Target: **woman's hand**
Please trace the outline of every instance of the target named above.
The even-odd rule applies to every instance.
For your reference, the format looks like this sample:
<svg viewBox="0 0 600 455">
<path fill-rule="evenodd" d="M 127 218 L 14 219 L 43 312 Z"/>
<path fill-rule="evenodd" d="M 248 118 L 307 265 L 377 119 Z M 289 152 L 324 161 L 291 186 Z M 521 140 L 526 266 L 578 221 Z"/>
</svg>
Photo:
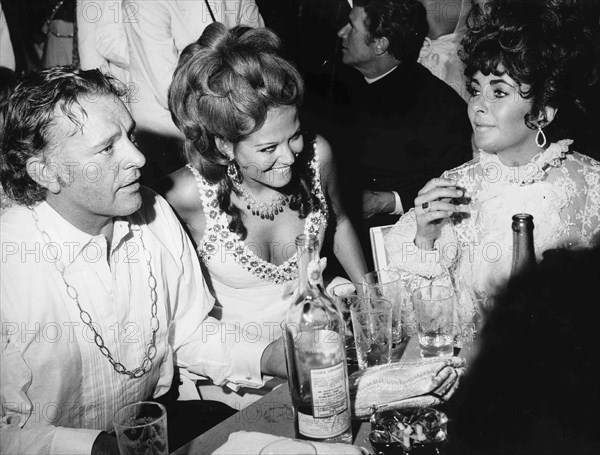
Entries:
<svg viewBox="0 0 600 455">
<path fill-rule="evenodd" d="M 435 241 L 441 236 L 442 220 L 449 217 L 454 213 L 464 211 L 464 207 L 453 202 L 453 198 L 459 198 L 464 195 L 464 191 L 456 186 L 456 181 L 444 178 L 434 178 L 427 183 L 419 192 L 415 200 L 415 212 L 417 224 L 417 232 L 415 238 L 415 243 L 419 248 L 428 250 L 433 248 Z"/>
</svg>

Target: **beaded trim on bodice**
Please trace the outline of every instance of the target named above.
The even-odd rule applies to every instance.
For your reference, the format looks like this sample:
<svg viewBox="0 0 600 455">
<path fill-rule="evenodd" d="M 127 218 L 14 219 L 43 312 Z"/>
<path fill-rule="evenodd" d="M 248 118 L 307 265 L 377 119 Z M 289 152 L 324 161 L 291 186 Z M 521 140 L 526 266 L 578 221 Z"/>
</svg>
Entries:
<svg viewBox="0 0 600 455">
<path fill-rule="evenodd" d="M 202 261 L 206 264 L 213 255 L 218 254 L 223 258 L 233 255 L 236 262 L 246 270 L 263 280 L 276 283 L 283 283 L 297 278 L 297 254 L 295 254 L 279 266 L 273 264 L 257 256 L 236 233 L 230 231 L 227 215 L 219 209 L 216 185 L 209 184 L 194 167 L 189 164 L 187 166 L 193 173 L 197 182 L 206 218 L 206 227 L 201 241 L 198 247 L 198 253 Z M 315 145 L 313 141 L 313 156 L 310 165 L 314 172 L 313 187 L 321 203 L 319 210 L 310 213 L 305 219 L 304 234 L 319 234 L 321 228 L 325 231 L 327 220 L 327 203 L 321 188 L 321 183 L 318 158 Z M 222 247 L 225 251 L 218 251 Z M 306 153 L 311 153 L 307 149 Z"/>
</svg>

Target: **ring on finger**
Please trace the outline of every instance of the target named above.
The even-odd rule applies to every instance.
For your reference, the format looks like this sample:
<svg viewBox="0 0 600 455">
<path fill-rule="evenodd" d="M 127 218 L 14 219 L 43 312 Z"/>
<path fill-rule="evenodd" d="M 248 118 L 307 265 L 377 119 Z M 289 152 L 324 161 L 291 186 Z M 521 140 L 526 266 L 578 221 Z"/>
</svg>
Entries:
<svg viewBox="0 0 600 455">
<path fill-rule="evenodd" d="M 422 208 L 424 212 L 428 213 L 431 209 L 431 206 L 429 202 L 425 202 L 421 204 L 421 208 Z"/>
</svg>

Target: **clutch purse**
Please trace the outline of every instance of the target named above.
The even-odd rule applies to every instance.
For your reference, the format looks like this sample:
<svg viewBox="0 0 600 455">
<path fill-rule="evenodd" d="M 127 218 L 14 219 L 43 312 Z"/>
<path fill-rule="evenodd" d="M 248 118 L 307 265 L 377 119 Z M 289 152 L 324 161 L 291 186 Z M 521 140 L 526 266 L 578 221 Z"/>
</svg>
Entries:
<svg viewBox="0 0 600 455">
<path fill-rule="evenodd" d="M 352 408 L 354 417 L 361 420 L 368 420 L 374 410 L 395 409 L 400 409 L 412 407 L 428 407 L 437 405 L 446 401 L 452 396 L 465 372 L 465 359 L 458 357 L 438 357 L 409 362 L 400 362 L 377 366 L 355 372 L 349 377 Z"/>
</svg>

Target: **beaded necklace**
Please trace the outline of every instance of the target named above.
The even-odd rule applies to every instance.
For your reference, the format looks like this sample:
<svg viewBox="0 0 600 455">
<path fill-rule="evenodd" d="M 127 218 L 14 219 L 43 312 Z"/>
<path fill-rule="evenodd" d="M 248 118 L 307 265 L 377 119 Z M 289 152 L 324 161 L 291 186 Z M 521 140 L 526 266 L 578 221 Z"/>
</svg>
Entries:
<svg viewBox="0 0 600 455">
<path fill-rule="evenodd" d="M 276 215 L 283 212 L 284 207 L 289 203 L 289 196 L 281 194 L 273 198 L 268 202 L 257 201 L 242 184 L 235 183 L 235 186 L 240 192 L 248 210 L 255 216 L 272 221 L 273 221 Z"/>
</svg>

